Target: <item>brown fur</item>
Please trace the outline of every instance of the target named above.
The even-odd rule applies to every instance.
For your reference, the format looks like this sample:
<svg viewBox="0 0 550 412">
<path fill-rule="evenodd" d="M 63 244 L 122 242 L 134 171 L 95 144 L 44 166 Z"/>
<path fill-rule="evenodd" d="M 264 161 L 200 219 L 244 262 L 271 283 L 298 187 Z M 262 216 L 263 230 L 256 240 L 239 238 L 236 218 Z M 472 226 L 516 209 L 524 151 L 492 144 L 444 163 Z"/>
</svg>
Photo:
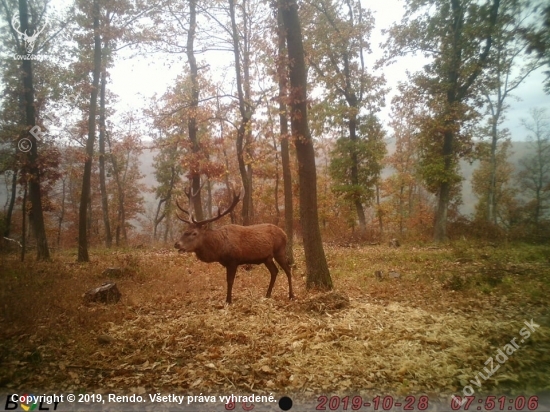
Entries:
<svg viewBox="0 0 550 412">
<path fill-rule="evenodd" d="M 292 289 L 291 273 L 286 254 L 286 247 L 287 237 L 283 230 L 273 224 L 261 224 L 249 226 L 229 225 L 223 226 L 217 229 L 209 229 L 204 226 L 191 223 L 174 247 L 182 252 L 194 252 L 199 260 L 206 262 L 218 262 L 226 267 L 228 288 L 226 302 L 231 303 L 231 293 L 237 267 L 243 264 L 265 264 L 271 274 L 271 279 L 266 297 L 270 297 L 278 272 L 277 268 L 273 260 L 277 261 L 287 275 L 289 286 L 289 299 L 294 297 Z"/>
</svg>

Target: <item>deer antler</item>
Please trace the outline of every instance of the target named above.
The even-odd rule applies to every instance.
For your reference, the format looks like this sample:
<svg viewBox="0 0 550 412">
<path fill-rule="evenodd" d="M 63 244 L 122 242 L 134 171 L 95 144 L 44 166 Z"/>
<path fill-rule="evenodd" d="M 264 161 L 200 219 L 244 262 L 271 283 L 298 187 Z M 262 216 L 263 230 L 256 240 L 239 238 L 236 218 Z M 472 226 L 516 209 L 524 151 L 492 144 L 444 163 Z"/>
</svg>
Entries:
<svg viewBox="0 0 550 412">
<path fill-rule="evenodd" d="M 193 188 L 189 187 L 184 188 L 184 192 L 188 199 L 191 201 L 191 199 L 196 197 L 202 189 L 206 183 L 206 179 L 200 186 L 198 190 L 196 192 L 191 189 Z"/>
<path fill-rule="evenodd" d="M 234 195 L 233 200 L 230 206 L 222 213 L 220 208 L 218 208 L 218 215 L 209 219 L 202 220 L 197 222 L 191 214 L 191 219 L 194 224 L 199 226 L 203 226 L 211 222 L 215 221 L 228 214 L 232 212 L 232 211 L 240 200 L 240 193 L 236 195 Z"/>
<path fill-rule="evenodd" d="M 183 212 L 190 216 L 192 215 L 186 210 L 181 207 L 177 199 L 176 200 L 176 204 L 179 209 Z M 177 218 L 182 221 L 188 224 L 191 224 L 191 221 L 188 220 L 183 218 L 177 213 L 176 214 Z"/>
</svg>

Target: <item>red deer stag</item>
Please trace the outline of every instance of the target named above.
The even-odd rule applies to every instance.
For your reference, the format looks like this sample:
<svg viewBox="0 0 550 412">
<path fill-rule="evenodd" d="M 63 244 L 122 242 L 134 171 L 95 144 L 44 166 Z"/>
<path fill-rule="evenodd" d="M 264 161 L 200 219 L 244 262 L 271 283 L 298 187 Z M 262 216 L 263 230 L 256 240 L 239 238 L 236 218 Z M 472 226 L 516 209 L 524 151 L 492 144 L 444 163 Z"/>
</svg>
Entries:
<svg viewBox="0 0 550 412">
<path fill-rule="evenodd" d="M 260 224 L 248 226 L 229 224 L 216 229 L 207 229 L 207 224 L 217 220 L 230 213 L 240 200 L 240 195 L 235 195 L 231 205 L 222 213 L 220 208 L 216 217 L 199 221 L 195 220 L 193 216 L 176 202 L 178 208 L 189 216 L 191 220 L 185 219 L 178 215 L 179 219 L 188 224 L 187 230 L 183 233 L 180 239 L 174 246 L 181 253 L 194 252 L 199 260 L 209 263 L 218 262 L 226 268 L 227 278 L 227 293 L 226 302 L 231 305 L 232 299 L 232 289 L 238 265 L 246 264 L 265 264 L 271 274 L 271 278 L 266 297 L 270 298 L 278 273 L 278 269 L 273 260 L 277 261 L 287 275 L 289 286 L 289 298 L 294 299 L 292 287 L 291 273 L 286 254 L 286 248 L 287 236 L 283 230 L 272 224 Z"/>
</svg>

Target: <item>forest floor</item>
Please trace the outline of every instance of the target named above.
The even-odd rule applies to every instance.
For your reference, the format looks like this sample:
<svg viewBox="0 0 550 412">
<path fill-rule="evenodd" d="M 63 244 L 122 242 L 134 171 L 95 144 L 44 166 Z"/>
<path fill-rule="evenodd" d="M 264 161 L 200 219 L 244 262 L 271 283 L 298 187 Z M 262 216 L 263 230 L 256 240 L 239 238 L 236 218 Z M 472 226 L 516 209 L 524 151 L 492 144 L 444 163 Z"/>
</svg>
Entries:
<svg viewBox="0 0 550 412">
<path fill-rule="evenodd" d="M 16 255 L 0 255 L 0 393 L 19 391 L 142 394 L 171 392 L 188 395 L 273 394 L 328 395 L 397 396 L 424 394 L 433 399 L 446 399 L 451 394 L 462 395 L 467 384 L 478 394 L 507 394 L 511 396 L 550 393 L 550 247 L 521 245 L 498 246 L 460 243 L 438 248 L 406 245 L 396 249 L 385 246 L 324 245 L 335 288 L 332 293 L 306 290 L 303 250 L 296 248 L 293 276 L 296 299 L 289 302 L 287 278 L 281 270 L 271 299 L 264 298 L 270 278 L 265 266 L 254 266 L 250 271 L 240 267 L 233 290 L 233 305 L 225 306 L 225 271 L 220 265 L 200 263 L 194 256 L 167 249 L 91 250 L 91 263 L 76 263 L 76 251 L 57 252 L 51 262 L 19 261 Z M 84 303 L 82 294 L 108 280 L 115 281 L 123 296 L 117 304 Z M 117 279 L 106 279 L 101 273 L 110 266 L 124 269 Z M 373 274 L 378 270 L 384 274 L 381 280 Z"/>
</svg>

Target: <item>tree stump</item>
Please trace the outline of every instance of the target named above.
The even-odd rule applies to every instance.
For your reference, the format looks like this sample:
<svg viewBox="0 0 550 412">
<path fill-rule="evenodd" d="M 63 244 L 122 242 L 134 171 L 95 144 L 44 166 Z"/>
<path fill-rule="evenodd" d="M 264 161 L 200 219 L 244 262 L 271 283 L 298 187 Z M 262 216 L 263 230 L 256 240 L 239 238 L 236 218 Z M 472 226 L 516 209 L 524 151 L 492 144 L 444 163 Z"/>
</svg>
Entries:
<svg viewBox="0 0 550 412">
<path fill-rule="evenodd" d="M 121 294 L 116 285 L 116 283 L 104 283 L 99 287 L 90 290 L 85 293 L 84 298 L 85 302 L 97 302 L 109 304 L 112 303 L 116 303 L 120 300 Z"/>
<path fill-rule="evenodd" d="M 390 240 L 389 245 L 391 247 L 400 247 L 400 241 L 398 239 L 394 238 Z"/>
</svg>

